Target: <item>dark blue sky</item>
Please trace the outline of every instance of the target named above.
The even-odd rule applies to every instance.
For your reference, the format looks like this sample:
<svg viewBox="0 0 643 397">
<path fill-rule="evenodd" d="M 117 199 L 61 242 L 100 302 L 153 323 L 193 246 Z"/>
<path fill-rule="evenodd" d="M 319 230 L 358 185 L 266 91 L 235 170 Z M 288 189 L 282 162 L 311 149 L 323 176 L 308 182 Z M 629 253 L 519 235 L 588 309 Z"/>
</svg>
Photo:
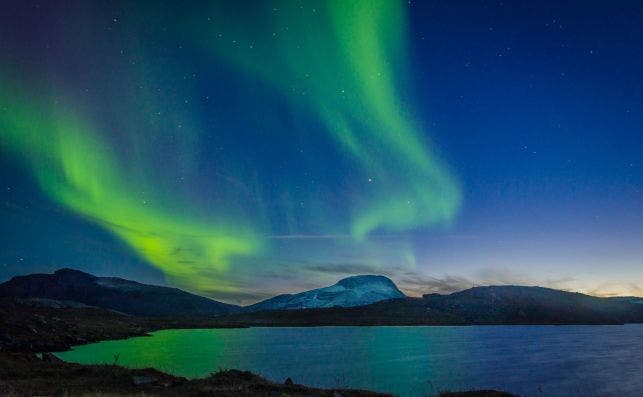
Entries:
<svg viewBox="0 0 643 397">
<path fill-rule="evenodd" d="M 42 170 L 57 162 L 49 145 L 32 146 L 29 140 L 12 147 L 11 118 L 0 119 L 1 225 L 0 278 L 69 266 L 104 275 L 116 275 L 156 283 L 168 283 L 235 302 L 247 302 L 277 293 L 327 284 L 347 274 L 385 273 L 410 294 L 454 290 L 476 284 L 536 284 L 600 294 L 643 294 L 643 113 L 643 5 L 633 1 L 588 2 L 403 2 L 403 24 L 392 15 L 377 25 L 382 37 L 371 52 L 359 52 L 358 65 L 340 62 L 343 35 L 357 34 L 349 26 L 369 25 L 370 11 L 342 15 L 338 44 L 324 30 L 327 25 L 312 23 L 307 40 L 296 37 L 256 59 L 227 46 L 250 38 L 257 47 L 268 44 L 257 36 L 299 31 L 296 11 L 264 25 L 264 11 L 281 11 L 285 3 L 259 2 L 244 6 L 88 4 L 72 2 L 65 6 L 27 2 L 8 3 L 0 20 L 0 87 L 20 87 L 21 95 L 3 94 L 4 109 L 20 100 L 35 104 L 25 112 L 35 115 L 60 100 L 93 124 L 93 132 L 128 186 L 107 202 L 134 197 L 140 205 L 155 204 L 155 212 L 127 211 L 109 217 L 56 194 Z M 174 266 L 144 250 L 127 229 L 145 223 L 144 235 L 156 235 L 151 214 L 163 214 L 163 234 L 174 225 L 184 234 L 172 237 L 171 253 L 202 250 L 202 243 L 186 242 L 183 228 L 201 231 L 200 221 L 218 230 L 259 237 L 261 249 L 246 254 L 241 247 L 215 271 L 207 267 L 220 254 L 180 257 L 182 264 L 204 257 L 194 273 L 174 273 Z M 456 205 L 447 185 L 413 165 L 405 145 L 398 154 L 375 125 L 387 125 L 383 114 L 367 115 L 369 99 L 391 113 L 399 108 L 418 124 L 406 134 L 426 146 L 422 154 L 457 187 L 460 200 Z M 341 94 L 363 70 L 390 72 L 396 98 L 368 89 L 341 102 L 327 94 L 337 86 Z M 409 220 L 379 219 L 364 240 L 354 226 L 394 205 L 389 196 L 417 203 Z M 354 132 L 363 146 L 348 156 L 337 139 L 338 117 L 350 124 L 364 123 Z M 315 72 L 319 81 L 308 83 L 300 80 Z M 449 209 L 432 213 L 442 203 Z M 378 70 L 378 55 L 386 60 Z M 218 36 L 230 41 L 216 45 Z M 321 61 L 306 59 L 319 53 Z"/>
<path fill-rule="evenodd" d="M 413 13 L 415 49 L 422 78 L 428 117 L 433 123 L 432 134 L 440 143 L 464 182 L 466 203 L 460 217 L 460 227 L 488 242 L 462 262 L 493 265 L 494 261 L 505 267 L 535 274 L 545 270 L 580 279 L 592 279 L 601 286 L 628 274 L 632 283 L 640 287 L 642 254 L 639 247 L 643 222 L 641 192 L 643 169 L 640 159 L 643 146 L 641 107 L 643 47 L 642 7 L 634 2 L 566 2 L 511 4 L 480 2 L 466 7 L 455 7 L 443 4 L 418 4 Z"/>
</svg>

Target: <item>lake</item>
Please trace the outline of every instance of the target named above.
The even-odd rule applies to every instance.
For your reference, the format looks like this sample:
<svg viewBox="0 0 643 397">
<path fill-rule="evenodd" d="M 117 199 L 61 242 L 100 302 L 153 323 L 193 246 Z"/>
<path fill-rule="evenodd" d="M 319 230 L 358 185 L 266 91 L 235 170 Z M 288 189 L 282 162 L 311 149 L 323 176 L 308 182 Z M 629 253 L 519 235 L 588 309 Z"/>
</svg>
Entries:
<svg viewBox="0 0 643 397">
<path fill-rule="evenodd" d="M 154 332 L 151 337 L 136 337 L 125 340 L 107 341 L 76 347 L 71 351 L 57 354 L 63 360 L 82 363 L 114 363 L 114 355 L 119 354 L 118 364 L 130 367 L 154 367 L 173 374 L 189 377 L 203 377 L 216 370 L 234 368 L 252 371 L 274 381 L 282 382 L 289 376 L 297 383 L 320 387 L 351 387 L 394 393 L 403 396 L 429 395 L 445 389 L 451 390 L 493 388 L 529 396 L 643 396 L 643 325 L 619 326 L 483 326 L 449 327 L 315 327 L 166 330 Z"/>
</svg>

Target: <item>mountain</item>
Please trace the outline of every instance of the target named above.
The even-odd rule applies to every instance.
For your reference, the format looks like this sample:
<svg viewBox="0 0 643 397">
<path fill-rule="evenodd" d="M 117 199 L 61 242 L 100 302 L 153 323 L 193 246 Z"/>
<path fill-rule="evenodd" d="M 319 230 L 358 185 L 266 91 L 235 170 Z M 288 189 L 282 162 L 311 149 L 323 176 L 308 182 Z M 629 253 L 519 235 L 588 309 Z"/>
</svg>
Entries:
<svg viewBox="0 0 643 397">
<path fill-rule="evenodd" d="M 113 277 L 98 277 L 74 269 L 61 269 L 51 274 L 34 274 L 23 276 L 18 276 L 0 285 L 0 297 L 21 298 L 36 298 L 78 302 L 86 305 L 109 309 L 135 316 L 158 317 L 213 316 L 233 313 L 241 311 L 240 307 L 219 302 L 174 288 L 150 285 Z"/>
<path fill-rule="evenodd" d="M 380 301 L 398 298 L 404 298 L 405 296 L 390 279 L 384 276 L 368 275 L 359 275 L 343 279 L 331 286 L 294 294 L 285 294 L 274 297 L 244 308 L 245 311 L 252 312 L 266 310 L 287 310 L 336 307 L 349 307 L 366 305 Z"/>
<path fill-rule="evenodd" d="M 270 325 L 275 326 L 346 325 L 442 325 L 507 324 L 608 324 L 643 323 L 643 305 L 629 299 L 600 298 L 582 294 L 539 287 L 509 286 L 476 287 L 447 295 L 428 294 L 420 298 L 404 298 L 377 302 L 369 305 L 353 307 L 339 307 L 290 311 L 280 310 L 236 314 L 217 318 L 222 324 L 232 324 L 250 326 Z"/>
<path fill-rule="evenodd" d="M 537 323 L 550 324 L 573 323 L 623 323 L 643 321 L 643 307 L 628 301 L 620 301 L 577 293 L 540 287 L 510 286 L 499 286 L 476 287 L 444 296 L 424 295 L 423 300 L 425 306 L 434 310 L 456 316 L 465 321 L 480 323 Z"/>
<path fill-rule="evenodd" d="M 344 307 L 358 306 L 395 298 L 403 298 L 404 294 L 399 290 L 391 280 L 383 276 L 362 275 L 345 278 L 332 286 L 290 295 L 281 295 L 244 308 L 219 302 L 174 288 L 149 285 L 114 277 L 98 277 L 73 269 L 61 269 L 51 274 L 34 274 L 15 277 L 0 285 L 0 297 L 48 299 L 58 301 L 70 301 L 101 308 L 109 309 L 136 316 L 153 317 L 162 317 L 213 316 L 238 313 L 244 311 L 314 308 L 339 306 Z"/>
<path fill-rule="evenodd" d="M 0 297 L 22 300 L 29 300 L 30 304 L 62 310 L 90 310 L 85 305 L 142 317 L 164 317 L 165 327 L 171 327 L 169 321 L 177 327 L 200 319 L 209 321 L 203 326 L 312 325 L 460 325 L 483 324 L 606 324 L 643 323 L 643 299 L 634 297 L 604 298 L 540 287 L 508 286 L 476 287 L 447 295 L 427 294 L 420 298 L 405 297 L 390 279 L 382 276 L 357 276 L 346 278 L 331 286 L 291 295 L 282 295 L 244 308 L 219 302 L 174 288 L 149 285 L 114 277 L 98 277 L 72 269 L 62 269 L 50 274 L 36 274 L 15 277 L 0 285 Z"/>
</svg>

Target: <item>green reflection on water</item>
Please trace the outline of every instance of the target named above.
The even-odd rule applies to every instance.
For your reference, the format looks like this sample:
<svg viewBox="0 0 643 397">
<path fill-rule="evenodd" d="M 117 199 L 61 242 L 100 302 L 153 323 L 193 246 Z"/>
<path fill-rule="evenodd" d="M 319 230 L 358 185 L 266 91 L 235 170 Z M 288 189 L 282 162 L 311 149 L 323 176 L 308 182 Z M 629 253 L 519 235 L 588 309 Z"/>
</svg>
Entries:
<svg viewBox="0 0 643 397">
<path fill-rule="evenodd" d="M 215 364 L 222 361 L 222 355 L 230 344 L 230 334 L 207 329 L 195 329 L 191 330 L 167 330 L 155 332 L 150 336 L 135 337 L 131 339 L 107 341 L 75 347 L 73 350 L 56 354 L 62 359 L 66 361 L 88 364 L 114 364 L 116 360 L 119 365 L 132 368 L 140 368 L 153 367 L 165 372 L 190 377 L 198 377 L 206 375 L 218 369 Z M 208 360 L 194 360 L 195 350 L 201 357 L 208 357 Z M 115 355 L 119 355 L 117 361 Z"/>
<path fill-rule="evenodd" d="M 151 337 L 137 337 L 124 340 L 108 341 L 75 347 L 72 351 L 58 353 L 59 357 L 66 361 L 88 364 L 113 364 L 115 355 L 119 356 L 117 364 L 133 368 L 153 367 L 166 372 L 185 377 L 203 377 L 220 369 L 238 369 L 251 371 L 278 382 L 290 377 L 299 382 L 318 387 L 348 387 L 403 393 L 411 387 L 424 393 L 432 393 L 434 384 L 449 384 L 458 372 L 458 364 L 466 357 L 468 344 L 471 340 L 468 330 L 436 327 L 286 327 L 281 328 L 212 329 L 165 330 L 154 332 Z M 429 357 L 445 358 L 434 363 Z"/>
</svg>

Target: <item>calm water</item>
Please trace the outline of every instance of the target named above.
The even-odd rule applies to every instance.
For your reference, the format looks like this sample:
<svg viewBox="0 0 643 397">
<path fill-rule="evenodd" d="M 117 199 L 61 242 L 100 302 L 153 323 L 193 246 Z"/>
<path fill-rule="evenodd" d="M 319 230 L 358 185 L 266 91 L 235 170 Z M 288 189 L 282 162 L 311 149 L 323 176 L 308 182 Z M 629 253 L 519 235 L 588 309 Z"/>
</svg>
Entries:
<svg viewBox="0 0 643 397">
<path fill-rule="evenodd" d="M 139 337 L 118 341 L 108 341 L 77 347 L 73 350 L 58 354 L 63 360 L 84 363 L 114 363 L 114 354 L 120 354 L 118 364 L 133 367 L 155 367 L 164 371 L 188 377 L 201 377 L 219 369 L 237 368 L 252 371 L 280 383 L 290 376 L 295 382 L 313 386 L 362 388 L 394 393 L 404 396 L 421 396 L 445 389 L 495 388 L 529 396 L 643 396 L 643 325 L 621 326 L 504 326 L 444 327 L 330 327 L 169 330 L 155 332 L 152 337 Z"/>
</svg>

